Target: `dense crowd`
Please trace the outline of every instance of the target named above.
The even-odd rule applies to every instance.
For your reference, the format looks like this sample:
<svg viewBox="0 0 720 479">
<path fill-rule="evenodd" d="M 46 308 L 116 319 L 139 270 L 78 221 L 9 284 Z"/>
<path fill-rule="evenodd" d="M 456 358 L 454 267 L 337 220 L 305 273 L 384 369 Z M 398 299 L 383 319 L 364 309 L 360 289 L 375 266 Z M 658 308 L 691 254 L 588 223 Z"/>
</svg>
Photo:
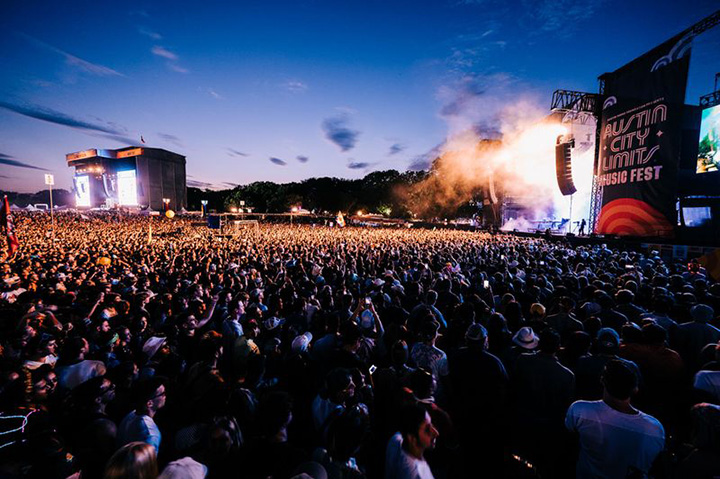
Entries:
<svg viewBox="0 0 720 479">
<path fill-rule="evenodd" d="M 21 250 L 0 264 L 0 477 L 62 479 L 253 478 L 572 478 L 711 478 L 720 475 L 720 329 L 720 289 L 698 264 L 660 259 L 657 252 L 611 249 L 601 244 L 573 247 L 561 240 L 447 230 L 340 228 L 306 225 L 259 225 L 220 236 L 188 218 L 169 219 L 117 214 L 57 215 L 54 230 L 46 213 L 16 215 L 15 219 Z"/>
</svg>

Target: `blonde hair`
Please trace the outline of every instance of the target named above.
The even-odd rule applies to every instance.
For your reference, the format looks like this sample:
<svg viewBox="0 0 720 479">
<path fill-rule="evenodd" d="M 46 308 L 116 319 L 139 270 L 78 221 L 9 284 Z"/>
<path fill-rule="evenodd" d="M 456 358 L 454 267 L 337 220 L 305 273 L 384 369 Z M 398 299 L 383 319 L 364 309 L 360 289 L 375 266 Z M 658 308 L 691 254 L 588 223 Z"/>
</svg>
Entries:
<svg viewBox="0 0 720 479">
<path fill-rule="evenodd" d="M 158 469 L 154 447 L 146 443 L 140 442 L 131 442 L 116 451 L 107 463 L 103 477 L 103 479 L 156 479 L 158 475 Z"/>
</svg>

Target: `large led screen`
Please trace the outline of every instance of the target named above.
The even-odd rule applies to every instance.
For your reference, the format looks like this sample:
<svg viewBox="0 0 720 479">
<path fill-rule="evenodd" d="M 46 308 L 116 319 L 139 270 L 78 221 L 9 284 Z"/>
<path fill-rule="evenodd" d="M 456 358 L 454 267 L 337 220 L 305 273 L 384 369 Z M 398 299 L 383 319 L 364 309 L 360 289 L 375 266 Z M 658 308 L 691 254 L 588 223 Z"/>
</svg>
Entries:
<svg viewBox="0 0 720 479">
<path fill-rule="evenodd" d="M 75 187 L 75 191 L 76 207 L 91 207 L 90 186 L 89 176 L 85 175 L 83 176 L 76 176 L 74 179 Z"/>
<path fill-rule="evenodd" d="M 711 207 L 683 207 L 683 215 L 686 226 L 691 227 L 698 227 L 710 222 L 712 220 Z"/>
<path fill-rule="evenodd" d="M 717 152 L 720 148 L 720 104 L 711 108 L 705 109 L 702 113 L 702 118 L 700 132 L 700 140 L 696 173 L 716 172 L 720 170 L 720 153 Z"/>
<path fill-rule="evenodd" d="M 135 170 L 126 170 L 124 171 L 118 171 L 117 175 L 118 195 L 118 203 L 122 206 L 134 206 L 138 205 L 137 194 L 136 173 Z"/>
</svg>

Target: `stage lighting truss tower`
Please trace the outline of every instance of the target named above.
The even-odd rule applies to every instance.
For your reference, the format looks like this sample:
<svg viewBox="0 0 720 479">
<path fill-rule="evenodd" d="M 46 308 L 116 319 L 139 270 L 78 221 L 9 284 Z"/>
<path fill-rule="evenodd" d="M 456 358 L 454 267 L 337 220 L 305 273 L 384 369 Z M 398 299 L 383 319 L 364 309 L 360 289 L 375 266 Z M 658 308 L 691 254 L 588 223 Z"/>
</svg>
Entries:
<svg viewBox="0 0 720 479">
<path fill-rule="evenodd" d="M 599 137 L 600 133 L 599 114 L 602 103 L 603 85 L 601 81 L 599 94 L 564 90 L 556 90 L 553 94 L 551 105 L 551 111 L 565 114 L 564 119 L 569 119 L 584 124 L 587 122 L 590 117 L 594 117 L 597 122 L 595 145 L 595 166 L 593 172 L 593 176 L 590 203 L 589 231 L 593 231 L 597 220 L 602 202 L 602 190 L 599 186 L 597 179 L 597 169 L 600 139 Z"/>
</svg>

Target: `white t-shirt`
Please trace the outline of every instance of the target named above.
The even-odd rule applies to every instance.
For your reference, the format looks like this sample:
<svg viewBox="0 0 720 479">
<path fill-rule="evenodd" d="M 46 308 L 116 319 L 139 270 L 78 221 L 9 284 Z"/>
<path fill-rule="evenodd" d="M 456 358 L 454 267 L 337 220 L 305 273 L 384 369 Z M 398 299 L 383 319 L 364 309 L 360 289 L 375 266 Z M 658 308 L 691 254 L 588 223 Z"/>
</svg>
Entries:
<svg viewBox="0 0 720 479">
<path fill-rule="evenodd" d="M 424 459 L 418 459 L 406 453 L 402 446 L 403 440 L 402 436 L 399 432 L 392 436 L 388 443 L 386 454 L 385 477 L 395 479 L 435 479 L 428 464 Z"/>
<path fill-rule="evenodd" d="M 647 473 L 658 454 L 664 449 L 665 435 L 663 427 L 657 419 L 642 412 L 635 414 L 627 414 L 615 410 L 602 401 L 577 401 L 569 407 L 566 418 L 566 428 L 579 434 L 580 444 L 580 453 L 577 465 L 577 479 L 625 479 L 631 467 Z"/>
<path fill-rule="evenodd" d="M 720 371 L 702 370 L 697 372 L 694 378 L 694 388 L 708 393 L 714 396 L 715 400 L 720 400 Z"/>
</svg>

